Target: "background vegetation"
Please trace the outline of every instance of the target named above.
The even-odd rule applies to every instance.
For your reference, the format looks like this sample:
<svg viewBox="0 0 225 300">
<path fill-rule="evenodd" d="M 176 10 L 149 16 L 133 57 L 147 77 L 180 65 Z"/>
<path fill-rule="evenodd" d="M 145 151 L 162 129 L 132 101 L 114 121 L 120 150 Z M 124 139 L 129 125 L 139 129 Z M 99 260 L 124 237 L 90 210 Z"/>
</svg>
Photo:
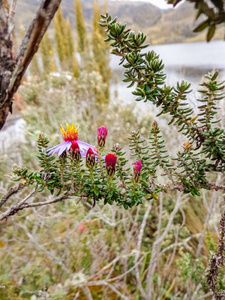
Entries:
<svg viewBox="0 0 225 300">
<path fill-rule="evenodd" d="M 127 211 L 120 207 L 99 203 L 93 208 L 91 203 L 74 199 L 52 205 L 26 210 L 2 222 L 0 229 L 0 285 L 6 287 L 0 289 L 0 299 L 89 299 L 145 299 L 143 290 L 146 286 L 148 270 L 154 270 L 148 279 L 152 286 L 152 299 L 211 299 L 212 295 L 206 284 L 205 271 L 211 251 L 215 251 L 217 242 L 219 218 L 224 199 L 221 191 L 202 191 L 200 197 L 183 195 L 179 192 L 168 193 Z M 16 103 L 19 119 L 26 121 L 24 140 L 17 147 L 12 134 L 8 133 L 11 139 L 6 146 L 0 160 L 1 179 L 0 191 L 3 195 L 14 183 L 7 180 L 13 164 L 24 165 L 30 169 L 39 169 L 37 161 L 37 141 L 39 134 L 43 132 L 50 140 L 52 145 L 59 143 L 62 139 L 58 126 L 67 122 L 75 122 L 80 124 L 80 136 L 94 146 L 97 138 L 96 131 L 99 126 L 104 125 L 109 129 L 106 147 L 107 152 L 118 142 L 126 151 L 131 130 L 139 130 L 142 138 L 149 138 L 154 113 L 150 108 L 145 110 L 136 105 L 122 105 L 117 98 L 109 99 L 109 85 L 111 73 L 109 67 L 109 49 L 102 43 L 103 33 L 97 25 L 99 8 L 98 3 L 94 2 L 92 36 L 88 36 L 79 0 L 74 0 L 77 11 L 77 40 L 73 38 L 70 22 L 60 10 L 54 20 L 54 34 L 55 44 L 52 43 L 52 32 L 46 34 L 39 52 L 30 69 L 30 76 L 25 79 L 17 95 Z M 162 122 L 161 127 L 163 136 L 168 145 L 170 154 L 174 155 L 181 150 L 184 141 L 174 128 Z M 213 175 L 217 184 L 224 184 L 223 175 Z M 223 271 L 221 268 L 219 280 L 220 288 L 224 290 Z M 48 192 L 37 196 L 47 199 L 52 199 Z M 218 118 L 223 114 L 225 108 L 221 107 Z M 20 196 L 16 195 L 11 203 L 16 202 Z M 11 123 L 18 125 L 15 118 Z M 126 159 L 131 159 L 127 154 Z"/>
<path fill-rule="evenodd" d="M 205 41 L 205 32 L 200 32 L 194 33 L 192 31 L 203 18 L 201 17 L 197 23 L 194 22 L 196 14 L 194 7 L 194 4 L 187 1 L 182 1 L 181 5 L 175 9 L 171 9 L 167 10 L 161 10 L 157 7 L 148 3 L 137 1 L 107 1 L 107 9 L 113 16 L 117 16 L 121 22 L 126 22 L 129 27 L 136 31 L 144 31 L 147 36 L 148 41 L 152 44 L 177 43 L 182 42 Z M 33 1 L 25 0 L 20 0 L 17 6 L 16 17 L 17 23 L 23 22 L 24 25 L 28 24 L 35 10 L 35 5 Z M 93 8 L 93 0 L 83 0 L 81 4 L 83 9 L 83 13 L 87 30 L 87 32 L 92 32 Z M 74 17 L 75 11 L 75 7 L 73 4 L 73 0 L 64 0 L 62 3 L 62 10 L 65 16 L 68 17 L 74 29 L 76 21 Z M 216 31 L 214 39 L 224 39 L 224 30 L 222 25 Z M 104 10 L 105 0 L 98 0 L 102 13 Z M 51 27 L 49 32 L 52 32 Z"/>
</svg>

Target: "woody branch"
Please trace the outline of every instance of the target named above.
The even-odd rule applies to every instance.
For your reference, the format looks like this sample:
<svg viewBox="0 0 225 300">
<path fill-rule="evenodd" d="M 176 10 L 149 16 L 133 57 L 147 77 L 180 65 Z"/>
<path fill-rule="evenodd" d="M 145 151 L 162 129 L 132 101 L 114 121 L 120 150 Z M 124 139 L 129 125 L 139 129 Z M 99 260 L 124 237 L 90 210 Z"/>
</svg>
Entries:
<svg viewBox="0 0 225 300">
<path fill-rule="evenodd" d="M 38 50 L 40 43 L 62 0 L 42 0 L 42 1 L 36 15 L 31 23 L 23 40 L 20 46 L 19 51 L 16 57 L 14 57 L 12 49 L 13 49 L 12 30 L 12 11 L 8 12 L 3 4 L 3 0 L 0 0 L 0 130 L 2 129 L 6 121 L 9 112 L 12 112 L 13 96 L 19 87 L 21 83 L 22 78 L 34 55 Z"/>
</svg>

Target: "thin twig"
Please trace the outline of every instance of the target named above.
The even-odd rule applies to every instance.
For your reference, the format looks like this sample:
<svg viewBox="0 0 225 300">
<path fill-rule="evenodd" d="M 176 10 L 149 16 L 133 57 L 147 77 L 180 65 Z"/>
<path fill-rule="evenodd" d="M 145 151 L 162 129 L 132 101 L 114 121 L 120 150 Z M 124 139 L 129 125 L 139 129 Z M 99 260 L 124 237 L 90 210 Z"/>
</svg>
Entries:
<svg viewBox="0 0 225 300">
<path fill-rule="evenodd" d="M 17 204 L 11 207 L 10 208 L 0 215 L 0 221 L 6 219 L 7 219 L 7 217 L 15 214 L 19 211 L 26 207 L 26 205 L 24 208 L 24 204 L 25 206 L 26 204 L 25 202 L 37 191 L 34 189 L 29 193 L 31 194 L 29 194 Z M 29 205 L 28 203 L 27 205 Z"/>
<path fill-rule="evenodd" d="M 225 191 L 225 186 L 221 185 L 217 185 L 217 184 L 211 182 L 207 182 L 206 185 L 206 186 L 210 188 L 210 190 L 215 190 L 216 191 L 221 190 Z"/>
<path fill-rule="evenodd" d="M 175 247 L 180 247 L 184 246 L 186 249 L 194 254 L 193 251 L 193 250 L 188 244 L 188 243 L 191 239 L 196 238 L 200 236 L 200 233 L 198 233 L 193 235 L 192 235 L 185 239 L 181 242 L 176 243 L 172 244 L 165 248 L 160 252 L 161 254 L 161 255 L 167 251 L 174 248 Z"/>
<path fill-rule="evenodd" d="M 198 300 L 202 300 L 207 298 L 214 295 L 212 294 L 214 293 L 210 292 L 206 294 L 201 296 L 198 298 L 196 299 Z"/>
<path fill-rule="evenodd" d="M 66 273 L 68 274 L 70 273 L 69 269 L 65 266 L 61 259 L 61 257 L 57 257 L 52 253 L 54 252 L 46 250 L 44 246 L 39 243 L 37 239 L 33 237 L 31 233 L 29 232 L 27 227 L 18 223 L 14 223 L 15 225 L 16 226 L 22 229 L 23 229 L 30 241 L 34 244 L 36 249 L 38 249 L 43 252 L 49 257 L 57 262 L 57 264 L 61 266 Z"/>
<path fill-rule="evenodd" d="M 148 207 L 143 218 L 142 225 L 141 223 L 140 231 L 138 237 L 138 241 L 136 250 L 135 263 L 136 267 L 135 268 L 135 273 L 138 286 L 139 289 L 143 298 L 147 297 L 146 296 L 146 294 L 144 290 L 142 285 L 139 271 L 137 262 L 140 254 L 142 240 L 143 240 L 144 231 L 146 224 L 147 218 L 150 212 L 152 205 L 152 200 L 148 205 Z"/>
<path fill-rule="evenodd" d="M 2 207 L 7 200 L 13 195 L 17 193 L 25 187 L 26 186 L 20 183 L 18 186 L 12 187 L 9 189 L 9 191 L 1 198 L 0 203 L 0 207 Z"/>
<path fill-rule="evenodd" d="M 83 292 L 87 299 L 88 300 L 93 300 L 93 298 L 91 294 L 90 289 L 89 290 L 88 286 L 82 286 L 81 288 Z"/>
<path fill-rule="evenodd" d="M 120 298 L 121 296 L 121 299 L 128 300 L 130 299 L 124 295 L 117 290 L 114 286 L 107 282 L 103 280 L 98 280 L 100 281 L 96 281 L 88 282 L 87 284 L 88 286 L 92 286 L 105 285 L 112 289 Z"/>
<path fill-rule="evenodd" d="M 26 208 L 37 207 L 46 205 L 58 202 L 69 198 L 70 196 L 67 194 L 63 195 L 62 195 L 58 197 L 48 201 L 39 202 L 33 203 L 29 203 L 25 204 L 20 208 L 22 209 Z"/>
<path fill-rule="evenodd" d="M 181 201 L 182 197 L 181 198 L 181 193 L 177 193 L 177 198 L 174 209 L 173 210 L 171 214 L 165 229 L 161 236 L 159 236 L 153 244 L 152 249 L 151 258 L 149 263 L 147 275 L 146 280 L 147 284 L 148 283 L 146 288 L 147 298 L 145 299 L 151 299 L 152 293 L 152 278 L 155 271 L 155 269 L 157 265 L 157 256 L 159 259 L 158 252 L 159 254 L 161 244 L 164 239 L 167 235 L 172 224 L 174 220 L 174 218 L 179 208 L 182 203 Z"/>
<path fill-rule="evenodd" d="M 216 191 L 213 191 L 211 198 L 211 200 L 209 208 L 207 210 L 207 214 L 204 225 L 204 228 L 201 234 L 199 241 L 197 250 L 196 255 L 198 257 L 200 255 L 204 241 L 205 235 L 207 229 L 208 223 L 213 211 L 213 209 L 215 202 L 216 195 Z"/>
<path fill-rule="evenodd" d="M 25 202 L 38 190 L 33 189 L 31 193 L 23 199 L 17 204 L 11 207 L 6 211 L 4 213 L 0 214 L 0 221 L 4 219 L 7 219 L 7 217 L 14 215 L 19 211 L 24 210 L 22 209 L 36 207 L 48 205 L 54 203 L 70 198 L 70 195 L 66 194 L 60 196 L 51 200 L 47 201 L 32 203 L 34 202 L 28 203 Z"/>
</svg>

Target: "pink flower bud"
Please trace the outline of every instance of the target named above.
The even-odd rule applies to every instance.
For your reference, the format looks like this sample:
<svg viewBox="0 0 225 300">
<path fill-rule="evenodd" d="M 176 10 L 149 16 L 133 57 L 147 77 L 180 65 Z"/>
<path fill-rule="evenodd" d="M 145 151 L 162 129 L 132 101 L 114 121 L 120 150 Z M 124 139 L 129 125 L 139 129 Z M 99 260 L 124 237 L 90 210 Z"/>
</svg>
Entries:
<svg viewBox="0 0 225 300">
<path fill-rule="evenodd" d="M 95 155 L 92 149 L 90 147 L 87 151 L 86 156 L 86 165 L 89 169 L 93 169 L 93 168 L 95 164 Z"/>
<path fill-rule="evenodd" d="M 71 151 L 73 160 L 74 159 L 78 162 L 80 161 L 81 157 L 80 148 L 77 142 L 76 141 L 72 141 L 71 146 Z"/>
<path fill-rule="evenodd" d="M 78 229 L 77 227 L 78 231 L 82 232 L 80 233 L 85 233 L 88 229 L 87 228 L 84 224 L 81 223 L 78 227 Z"/>
<path fill-rule="evenodd" d="M 117 159 L 116 155 L 109 153 L 111 154 L 106 155 L 105 160 L 107 173 L 109 176 L 113 176 L 115 173 L 115 168 L 117 160 Z"/>
<path fill-rule="evenodd" d="M 100 148 L 105 146 L 106 136 L 107 138 L 107 133 L 108 131 L 106 127 L 102 126 L 98 128 L 97 133 L 97 137 L 98 145 Z"/>
<path fill-rule="evenodd" d="M 133 177 L 135 182 L 138 182 L 139 180 L 140 175 L 142 166 L 141 160 L 140 160 L 136 162 L 135 161 L 133 169 L 134 175 Z"/>
</svg>

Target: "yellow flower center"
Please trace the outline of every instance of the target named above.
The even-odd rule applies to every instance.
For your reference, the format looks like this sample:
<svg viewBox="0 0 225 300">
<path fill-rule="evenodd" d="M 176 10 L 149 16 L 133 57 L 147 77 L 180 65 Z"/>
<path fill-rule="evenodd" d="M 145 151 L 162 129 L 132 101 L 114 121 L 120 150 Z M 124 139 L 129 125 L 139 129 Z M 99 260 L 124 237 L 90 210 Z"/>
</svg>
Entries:
<svg viewBox="0 0 225 300">
<path fill-rule="evenodd" d="M 64 141 L 69 141 L 71 142 L 75 140 L 76 142 L 78 139 L 78 132 L 79 126 L 75 125 L 77 124 L 72 123 L 70 127 L 67 122 L 66 124 L 66 129 L 65 131 L 63 127 L 62 124 L 59 128 L 62 133 L 63 133 Z"/>
</svg>

